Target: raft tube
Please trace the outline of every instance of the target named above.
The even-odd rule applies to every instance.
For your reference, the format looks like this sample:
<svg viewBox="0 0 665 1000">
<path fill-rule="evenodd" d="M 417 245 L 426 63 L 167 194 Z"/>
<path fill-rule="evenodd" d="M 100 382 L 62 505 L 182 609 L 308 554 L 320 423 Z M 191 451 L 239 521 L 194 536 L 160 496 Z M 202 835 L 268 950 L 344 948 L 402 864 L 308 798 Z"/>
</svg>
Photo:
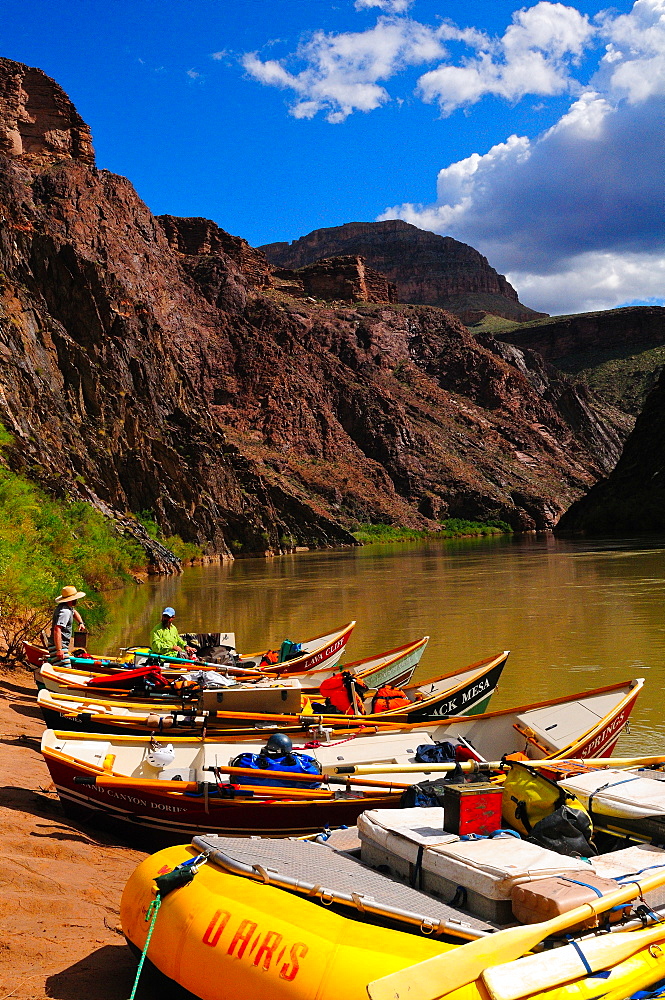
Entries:
<svg viewBox="0 0 665 1000">
<path fill-rule="evenodd" d="M 165 976 L 203 1000 L 367 1000 L 369 983 L 463 945 L 362 922 L 274 886 L 227 873 L 210 862 L 202 866 L 191 883 L 166 895 L 157 915 L 146 958 Z M 630 997 L 634 991 L 659 981 L 665 974 L 665 926 L 662 945 L 643 949 L 613 968 L 608 978 L 582 975 L 552 989 L 540 991 L 536 982 L 523 996 L 535 993 L 547 1000 L 596 1000 L 601 997 Z M 156 893 L 154 878 L 197 856 L 198 852 L 192 845 L 164 849 L 143 862 L 131 877 L 122 896 L 120 913 L 122 929 L 129 944 L 139 953 L 144 949 L 149 927 L 146 916 Z M 479 980 L 447 994 L 444 982 L 438 996 L 458 1000 L 489 1000 L 486 985 Z M 497 949 L 497 965 L 502 960 Z"/>
</svg>

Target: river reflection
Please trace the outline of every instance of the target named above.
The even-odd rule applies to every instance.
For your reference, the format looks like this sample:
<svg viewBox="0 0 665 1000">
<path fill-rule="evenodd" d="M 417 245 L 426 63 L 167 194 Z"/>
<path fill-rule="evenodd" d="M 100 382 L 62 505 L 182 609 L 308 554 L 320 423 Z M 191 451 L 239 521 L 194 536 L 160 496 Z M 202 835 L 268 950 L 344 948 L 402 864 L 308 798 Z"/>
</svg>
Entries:
<svg viewBox="0 0 665 1000">
<path fill-rule="evenodd" d="M 507 648 L 513 650 L 491 706 L 498 708 L 540 700 L 642 675 L 648 681 L 633 713 L 630 735 L 622 736 L 620 750 L 645 751 L 652 747 L 654 734 L 665 747 L 662 691 L 665 679 L 665 538 L 594 541 L 562 540 L 547 534 L 522 536 L 368 546 L 353 550 L 304 553 L 268 560 L 241 560 L 221 566 L 188 569 L 180 578 L 159 579 L 121 591 L 111 599 L 111 625 L 94 645 L 109 650 L 147 640 L 165 605 L 174 605 L 180 631 L 235 631 L 242 652 L 277 646 L 287 637 L 297 641 L 328 631 L 355 618 L 358 623 L 347 648 L 347 659 L 354 660 L 429 634 L 431 638 L 417 675 L 422 678 L 463 666 Z"/>
</svg>

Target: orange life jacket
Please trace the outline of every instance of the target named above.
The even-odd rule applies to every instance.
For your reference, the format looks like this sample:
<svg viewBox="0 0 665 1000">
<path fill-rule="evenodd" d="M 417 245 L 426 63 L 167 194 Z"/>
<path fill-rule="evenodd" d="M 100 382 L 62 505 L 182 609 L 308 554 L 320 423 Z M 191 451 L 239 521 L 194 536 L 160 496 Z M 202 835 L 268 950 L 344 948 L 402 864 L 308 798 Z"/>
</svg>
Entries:
<svg viewBox="0 0 665 1000">
<path fill-rule="evenodd" d="M 279 656 L 277 651 L 269 650 L 262 656 L 259 666 L 272 665 L 279 663 Z"/>
<path fill-rule="evenodd" d="M 378 689 L 372 701 L 372 712 L 379 713 L 394 709 L 398 709 L 410 706 L 412 704 L 403 690 L 389 685 L 386 685 Z"/>
<path fill-rule="evenodd" d="M 356 692 L 358 711 L 364 715 L 363 693 L 368 687 L 345 670 L 323 681 L 320 686 L 320 692 L 335 709 L 350 716 L 356 714 L 353 695 L 354 688 Z"/>
</svg>

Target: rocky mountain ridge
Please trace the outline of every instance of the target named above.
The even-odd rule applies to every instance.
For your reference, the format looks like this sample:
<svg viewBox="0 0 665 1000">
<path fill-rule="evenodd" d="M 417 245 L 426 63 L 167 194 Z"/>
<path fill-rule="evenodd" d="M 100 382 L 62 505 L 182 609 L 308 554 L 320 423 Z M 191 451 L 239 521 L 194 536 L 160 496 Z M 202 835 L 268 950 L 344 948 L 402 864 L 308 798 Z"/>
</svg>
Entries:
<svg viewBox="0 0 665 1000">
<path fill-rule="evenodd" d="M 534 323 L 527 323 L 509 332 L 500 334 L 500 338 L 520 348 L 534 350 L 547 360 L 554 361 L 571 354 L 583 351 L 603 350 L 648 345 L 655 346 L 665 342 L 665 306 L 634 306 L 617 309 L 564 316 L 551 317 Z"/>
<path fill-rule="evenodd" d="M 456 318 L 438 308 L 364 303 L 333 306 L 294 299 L 271 286 L 264 256 L 208 220 L 155 219 L 126 179 L 94 167 L 82 124 L 60 87 L 39 71 L 4 59 L 0 69 L 0 211 L 0 419 L 16 440 L 8 461 L 61 495 L 80 496 L 119 518 L 150 509 L 166 535 L 176 533 L 220 556 L 320 545 L 355 544 L 350 529 L 366 520 L 433 528 L 440 517 L 505 518 L 517 529 L 550 527 L 568 505 L 616 462 L 631 423 L 546 365 L 538 356 L 488 338 L 476 341 Z"/>
<path fill-rule="evenodd" d="M 634 415 L 641 413 L 647 395 L 656 384 L 665 359 L 665 306 L 634 306 L 611 310 L 550 318 L 507 331 L 497 332 L 496 336 L 520 348 L 534 350 L 562 371 L 583 382 L 608 403 Z"/>
<path fill-rule="evenodd" d="M 471 312 L 477 320 L 478 304 L 482 302 L 482 310 L 520 322 L 543 316 L 519 302 L 517 293 L 503 275 L 499 274 L 477 250 L 453 239 L 422 230 L 401 220 L 366 223 L 357 222 L 314 231 L 291 243 L 280 242 L 260 246 L 270 262 L 281 267 L 301 268 L 320 259 L 345 254 L 358 254 L 396 285 L 399 302 L 433 305 L 446 309 L 465 321 L 469 321 Z"/>
</svg>

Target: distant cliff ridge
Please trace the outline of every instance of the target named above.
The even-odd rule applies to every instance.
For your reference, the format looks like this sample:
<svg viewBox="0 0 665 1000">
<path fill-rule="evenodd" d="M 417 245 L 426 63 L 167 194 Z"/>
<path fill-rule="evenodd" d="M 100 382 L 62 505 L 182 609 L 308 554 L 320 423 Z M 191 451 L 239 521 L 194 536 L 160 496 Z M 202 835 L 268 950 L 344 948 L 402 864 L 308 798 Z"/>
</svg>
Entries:
<svg viewBox="0 0 665 1000">
<path fill-rule="evenodd" d="M 665 307 L 635 306 L 583 314 L 550 318 L 497 334 L 500 338 L 521 348 L 536 351 L 562 371 L 584 382 L 607 402 L 631 414 L 639 414 L 649 393 L 656 383 L 665 360 Z"/>
<path fill-rule="evenodd" d="M 478 309 L 521 322 L 544 315 L 521 304 L 515 291 L 503 275 L 498 274 L 478 251 L 449 237 L 443 237 L 421 229 L 400 220 L 369 223 L 349 223 L 342 226 L 317 230 L 291 243 L 273 243 L 259 247 L 271 263 L 288 268 L 300 268 L 322 258 L 350 254 L 362 255 L 370 266 L 384 274 L 396 285 L 399 302 L 432 305 L 447 309 L 465 320 L 470 313 L 477 313 Z"/>
<path fill-rule="evenodd" d="M 15 438 L 7 460 L 59 495 L 84 498 L 112 517 L 150 510 L 166 536 L 176 533 L 213 555 L 245 554 L 308 546 L 355 544 L 351 532 L 361 521 L 433 528 L 440 517 L 503 518 L 518 529 L 546 527 L 616 462 L 632 422 L 547 366 L 538 356 L 488 338 L 476 341 L 457 319 L 438 308 L 360 301 L 324 303 L 290 295 L 279 283 L 263 254 L 206 219 L 155 218 L 126 179 L 94 167 L 88 130 L 61 89 L 41 72 L 4 59 L 0 65 L 0 216 L 0 420 Z M 354 252 L 350 296 L 386 294 Z M 347 262 L 314 268 L 325 280 L 346 275 Z M 365 291 L 354 284 L 364 272 Z"/>
<path fill-rule="evenodd" d="M 593 351 L 649 345 L 654 346 L 665 343 L 665 307 L 655 306 L 634 306 L 617 309 L 566 316 L 556 316 L 532 324 L 528 323 L 508 333 L 500 333 L 500 338 L 519 347 L 537 351 L 547 360 L 554 361 L 571 354 L 584 351 Z"/>
</svg>

